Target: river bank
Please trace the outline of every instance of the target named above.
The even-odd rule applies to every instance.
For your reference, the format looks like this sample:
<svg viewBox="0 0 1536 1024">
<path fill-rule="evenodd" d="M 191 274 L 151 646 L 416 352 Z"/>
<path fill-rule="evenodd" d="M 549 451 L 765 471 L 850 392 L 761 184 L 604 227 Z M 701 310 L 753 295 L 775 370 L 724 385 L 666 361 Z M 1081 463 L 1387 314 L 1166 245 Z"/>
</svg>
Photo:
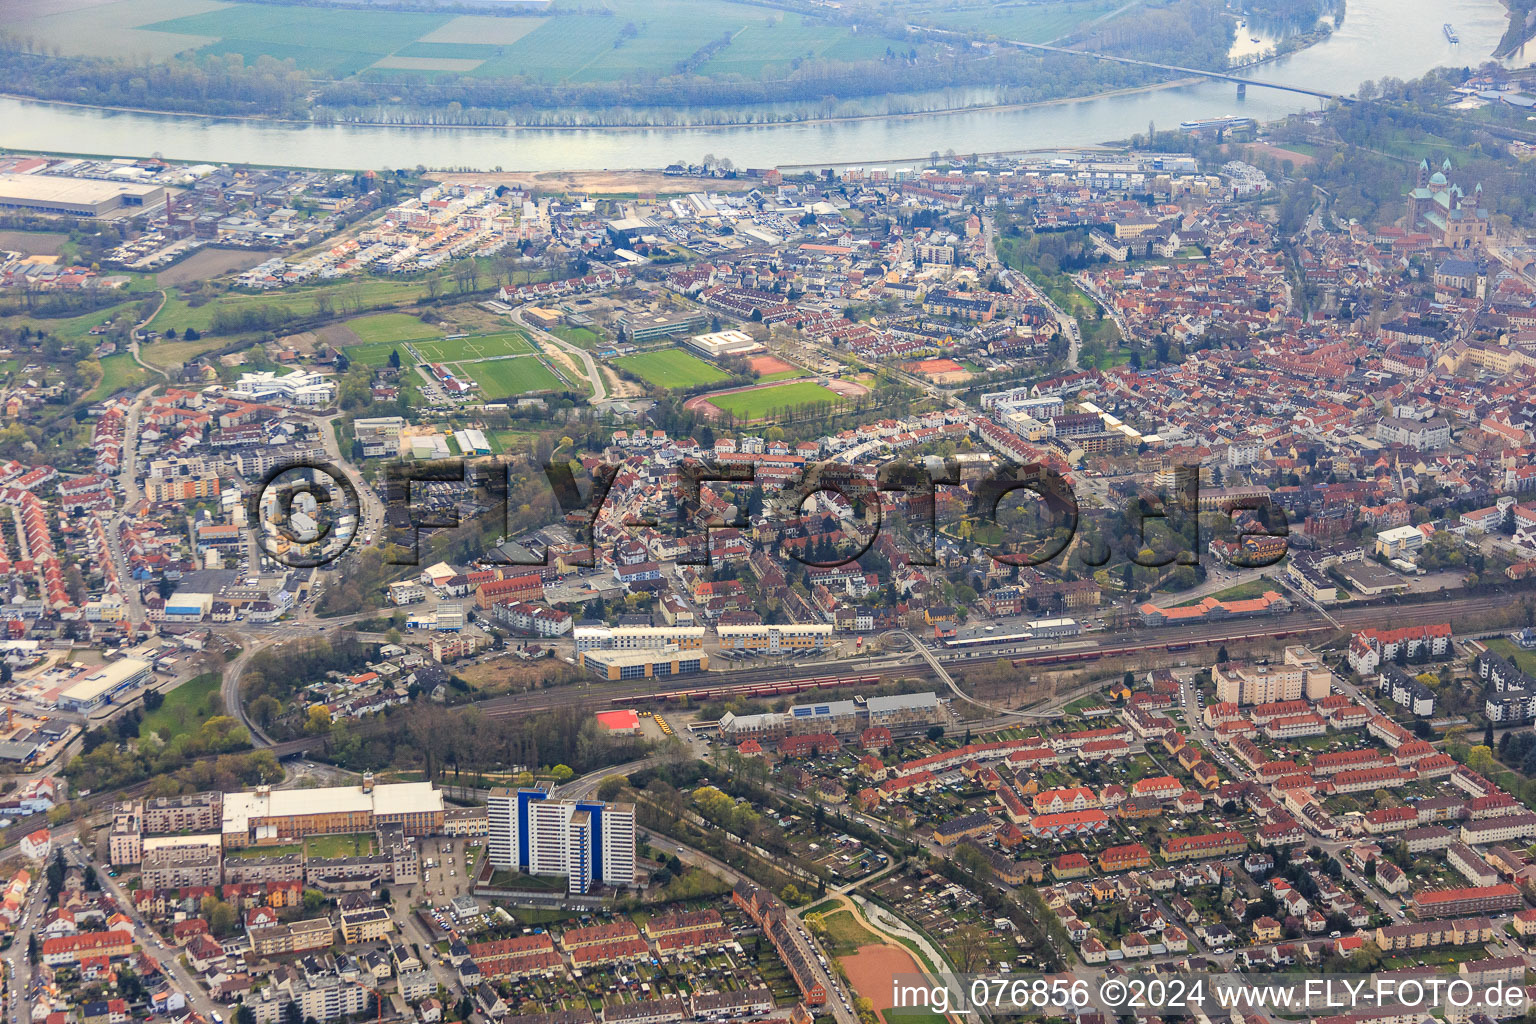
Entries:
<svg viewBox="0 0 1536 1024">
<path fill-rule="evenodd" d="M 729 158 L 739 167 L 866 165 L 922 160 L 931 152 L 989 153 L 1090 147 L 1145 131 L 1149 121 L 1167 127 L 1183 120 L 1241 114 L 1266 122 L 1317 107 L 1314 101 L 1255 87 L 1240 99 L 1231 83 L 1203 81 L 1154 84 L 1112 94 L 982 108 L 967 106 L 938 113 L 842 116 L 797 123 L 719 127 L 632 127 L 603 129 L 574 126 L 522 128 L 316 124 L 150 113 L 0 97 L 0 144 L 12 150 L 167 158 L 197 162 L 267 164 L 350 170 L 421 166 L 457 171 L 514 168 L 523 172 L 586 171 L 698 163 L 707 152 Z M 1364 79 L 1417 78 L 1433 67 L 1474 65 L 1493 49 L 1508 27 L 1508 12 L 1498 0 L 1351 0 L 1345 24 L 1321 43 L 1264 64 L 1263 79 L 1348 96 Z M 1447 20 L 1455 23 L 1463 43 L 1450 46 L 1439 29 Z"/>
<path fill-rule="evenodd" d="M 648 124 L 545 125 L 541 124 L 470 125 L 361 120 L 323 121 L 255 115 L 200 114 L 160 111 L 149 108 L 102 105 L 58 100 L 43 100 L 0 90 L 0 98 L 14 100 L 20 103 L 193 121 L 209 120 L 303 128 L 344 128 L 403 129 L 415 131 L 504 133 L 508 131 L 562 133 L 595 131 L 612 132 L 644 132 L 665 129 L 687 130 L 693 129 L 766 128 L 797 126 L 818 126 L 963 115 L 978 112 L 1009 112 L 1077 104 L 1184 87 L 1202 81 L 1200 75 L 1096 93 L 1023 103 L 984 103 L 901 113 L 875 113 L 818 117 L 769 122 L 704 122 L 684 125 Z"/>
</svg>

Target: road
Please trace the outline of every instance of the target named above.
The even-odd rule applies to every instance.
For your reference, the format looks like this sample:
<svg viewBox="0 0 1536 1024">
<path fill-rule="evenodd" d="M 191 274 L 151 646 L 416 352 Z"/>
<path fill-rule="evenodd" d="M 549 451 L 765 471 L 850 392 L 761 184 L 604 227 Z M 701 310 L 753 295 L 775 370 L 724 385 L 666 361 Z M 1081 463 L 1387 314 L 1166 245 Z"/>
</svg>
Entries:
<svg viewBox="0 0 1536 1024">
<path fill-rule="evenodd" d="M 1074 283 L 1101 307 L 1115 325 L 1121 336 L 1128 344 L 1134 337 L 1127 322 L 1111 301 L 1099 292 L 1086 273 L 1081 272 L 1072 276 Z"/>
<path fill-rule="evenodd" d="M 325 417 L 316 417 L 313 421 L 319 432 L 322 445 L 328 458 L 336 468 L 343 472 L 358 494 L 361 507 L 357 529 L 357 537 L 366 538 L 379 535 L 384 525 L 385 507 L 383 501 L 362 477 L 358 471 L 341 452 L 335 426 L 343 413 L 337 412 Z"/>
<path fill-rule="evenodd" d="M 802 955 L 829 995 L 825 1009 L 830 1010 L 837 1024 L 858 1024 L 857 1014 L 852 1010 L 853 997 L 841 983 L 835 973 L 822 965 L 826 953 L 816 943 L 796 912 L 789 915 L 794 925 L 794 933 L 802 948 Z M 670 837 L 641 829 L 639 833 L 654 849 L 676 854 L 684 864 L 703 868 L 723 879 L 733 886 L 740 881 L 752 881 L 739 872 L 705 853 L 685 845 Z"/>
<path fill-rule="evenodd" d="M 1095 59 L 1101 61 L 1149 68 L 1188 77 L 1195 77 L 1230 82 L 1240 86 L 1251 86 L 1301 94 L 1324 100 L 1345 99 L 1339 95 L 1303 87 L 1242 77 L 1208 69 L 1195 68 L 1042 43 L 1008 39 L 1002 39 L 1002 44 L 1022 49 Z M 909 31 L 969 40 L 968 34 L 917 25 L 908 25 Z"/>
<path fill-rule="evenodd" d="M 516 324 L 544 342 L 558 348 L 582 363 L 593 388 L 593 393 L 589 400 L 593 405 L 607 400 L 607 386 L 598 366 L 590 353 L 528 322 L 523 316 L 523 308 L 519 307 L 513 310 L 511 317 Z"/>
<path fill-rule="evenodd" d="M 103 889 L 117 900 L 123 912 L 132 919 L 135 939 L 144 951 L 155 958 L 175 981 L 178 988 L 186 995 L 189 1007 L 210 1021 L 214 1013 L 223 1011 L 209 997 L 206 990 L 178 960 L 174 950 L 166 946 L 157 934 L 147 927 L 134 909 L 129 895 L 116 878 L 110 877 L 102 866 L 95 871 Z M 66 861 L 83 868 L 93 866 L 80 847 L 71 845 L 66 848 Z"/>
</svg>

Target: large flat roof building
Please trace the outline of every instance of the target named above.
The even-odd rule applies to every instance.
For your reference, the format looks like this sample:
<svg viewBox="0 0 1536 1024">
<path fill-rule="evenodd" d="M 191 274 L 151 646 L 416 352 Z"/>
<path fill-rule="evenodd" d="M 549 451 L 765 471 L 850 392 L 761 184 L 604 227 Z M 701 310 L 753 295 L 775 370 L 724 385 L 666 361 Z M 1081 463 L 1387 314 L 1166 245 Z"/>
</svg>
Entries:
<svg viewBox="0 0 1536 1024">
<path fill-rule="evenodd" d="M 375 785 L 366 777 L 362 786 L 291 790 L 272 790 L 266 786 L 249 792 L 226 794 L 223 804 L 223 843 L 226 848 L 285 843 L 311 835 L 368 832 L 385 825 L 401 825 L 406 835 L 432 835 L 443 831 L 444 802 L 441 794 L 428 782 Z"/>
<path fill-rule="evenodd" d="M 744 331 L 736 329 L 728 329 L 693 336 L 686 340 L 687 346 L 707 357 L 716 359 L 726 356 L 736 356 L 765 351 L 766 347 Z"/>
<path fill-rule="evenodd" d="M 0 174 L 0 210 L 22 210 L 50 214 L 98 217 L 123 208 L 151 210 L 166 204 L 166 190 L 162 186 L 127 182 L 105 181 L 31 174 Z"/>
<path fill-rule="evenodd" d="M 151 664 L 141 659 L 124 657 L 88 672 L 74 681 L 61 692 L 57 700 L 58 709 L 66 711 L 88 712 L 110 702 L 114 696 L 138 686 L 150 678 Z"/>
</svg>

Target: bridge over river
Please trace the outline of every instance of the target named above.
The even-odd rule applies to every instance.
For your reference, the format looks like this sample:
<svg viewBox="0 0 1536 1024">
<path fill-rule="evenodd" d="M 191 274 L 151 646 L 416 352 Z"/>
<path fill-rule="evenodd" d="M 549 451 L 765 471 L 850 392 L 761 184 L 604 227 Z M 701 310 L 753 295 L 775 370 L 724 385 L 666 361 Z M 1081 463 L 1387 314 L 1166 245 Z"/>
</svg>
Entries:
<svg viewBox="0 0 1536 1024">
<path fill-rule="evenodd" d="M 1009 39 L 1001 41 L 1006 45 L 1021 49 L 1085 57 L 1102 61 L 1150 68 L 1173 73 L 1183 76 L 1230 82 L 1237 85 L 1239 96 L 1245 95 L 1246 88 L 1251 86 L 1311 96 L 1322 101 L 1347 99 L 1342 95 L 1300 86 L 1245 77 L 1227 72 L 1181 66 L 1067 47 Z M 959 37 L 958 33 L 910 24 L 909 29 L 933 35 Z"/>
</svg>

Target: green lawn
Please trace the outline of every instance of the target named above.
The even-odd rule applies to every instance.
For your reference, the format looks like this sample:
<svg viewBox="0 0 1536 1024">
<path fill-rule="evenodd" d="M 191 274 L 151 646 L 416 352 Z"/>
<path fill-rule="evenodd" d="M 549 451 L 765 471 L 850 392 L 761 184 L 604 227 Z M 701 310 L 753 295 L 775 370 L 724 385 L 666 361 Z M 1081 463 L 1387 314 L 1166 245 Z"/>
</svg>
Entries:
<svg viewBox="0 0 1536 1024">
<path fill-rule="evenodd" d="M 375 837 L 370 833 L 357 833 L 351 834 L 325 835 L 308 837 L 303 843 L 308 856 L 322 858 L 336 858 L 369 855 L 375 852 Z"/>
<path fill-rule="evenodd" d="M 407 313 L 384 313 L 350 320 L 345 325 L 355 334 L 361 343 L 398 343 L 408 341 L 419 341 L 442 338 L 443 334 L 441 329 Z"/>
<path fill-rule="evenodd" d="M 533 347 L 524 334 L 518 331 L 508 331 L 496 333 L 448 339 L 416 344 L 415 347 L 422 357 L 429 362 L 458 362 L 524 354 L 534 351 Z"/>
<path fill-rule="evenodd" d="M 222 678 L 219 673 L 206 673 L 187 681 L 165 695 L 164 703 L 156 710 L 146 713 L 139 727 L 139 737 L 146 737 L 153 733 L 158 735 L 162 741 L 168 742 L 177 736 L 195 731 L 205 721 L 214 715 L 224 713 L 219 693 Z"/>
<path fill-rule="evenodd" d="M 1266 579 L 1261 578 L 1233 586 L 1209 595 L 1220 601 L 1233 601 L 1253 599 L 1262 596 L 1266 591 L 1274 589 L 1274 585 Z M 1203 597 L 1183 602 L 1175 607 L 1183 607 L 1197 604 L 1206 599 Z"/>
<path fill-rule="evenodd" d="M 514 397 L 545 391 L 564 390 L 565 386 L 546 366 L 535 357 L 524 356 L 490 361 L 473 363 L 459 367 L 460 372 L 478 382 L 483 397 L 488 401 L 498 401 Z"/>
<path fill-rule="evenodd" d="M 303 852 L 303 847 L 300 843 L 268 846 L 255 846 L 229 849 L 225 850 L 225 856 L 241 859 L 298 855 Z"/>
<path fill-rule="evenodd" d="M 151 330 L 160 331 L 175 328 L 179 332 L 190 325 L 205 334 L 209 333 L 215 314 L 220 310 L 238 312 L 246 309 L 285 310 L 298 316 L 315 313 L 322 300 L 329 301 L 334 310 L 379 309 L 415 302 L 426 296 L 428 290 L 424 279 L 403 280 L 372 278 L 357 278 L 340 282 L 295 289 L 286 289 L 276 294 L 224 293 L 198 306 L 191 306 L 182 293 L 174 289 L 168 291 L 168 301 L 150 324 Z M 421 325 L 422 330 L 432 330 L 425 325 Z"/>
<path fill-rule="evenodd" d="M 1522 671 L 1531 675 L 1536 675 L 1536 651 L 1527 651 L 1520 648 L 1506 637 L 1502 636 L 1482 641 L 1493 652 L 1501 655 L 1512 662 Z"/>
<path fill-rule="evenodd" d="M 789 409 L 818 404 L 833 404 L 843 401 L 835 393 L 820 385 L 809 381 L 724 394 L 710 399 L 710 404 L 741 419 L 750 421 L 767 417 Z"/>
<path fill-rule="evenodd" d="M 550 333 L 569 343 L 585 349 L 591 349 L 597 347 L 603 340 L 599 333 L 589 328 L 582 327 L 560 326 L 552 329 Z"/>
<path fill-rule="evenodd" d="M 87 402 L 93 402 L 103 400 L 122 388 L 142 386 L 147 376 L 146 371 L 134 362 L 131 353 L 124 352 L 105 357 L 101 361 L 103 375 L 101 383 L 87 396 Z"/>
<path fill-rule="evenodd" d="M 204 353 L 228 344 L 229 338 L 209 337 L 190 341 L 176 341 L 164 340 L 145 345 L 141 344 L 140 355 L 145 362 L 164 368 L 176 367 Z"/>
<path fill-rule="evenodd" d="M 76 342 L 91 338 L 90 330 L 113 319 L 126 308 L 127 302 L 76 316 L 64 318 L 44 318 L 24 316 L 14 316 L 0 317 L 0 326 L 15 329 L 23 326 L 56 336 L 68 342 Z"/>
<path fill-rule="evenodd" d="M 712 383 L 728 379 L 729 375 L 699 358 L 681 349 L 666 349 L 618 358 L 614 364 L 639 376 L 653 385 L 664 388 L 683 388 Z"/>
<path fill-rule="evenodd" d="M 403 366 L 411 366 L 414 361 L 406 350 L 403 343 L 383 341 L 353 344 L 345 346 L 342 351 L 350 362 L 357 365 L 371 367 L 381 367 L 388 364 L 392 353 L 398 352 Z"/>
<path fill-rule="evenodd" d="M 497 870 L 492 873 L 489 883 L 490 887 L 512 890 L 537 891 L 549 891 L 562 890 L 567 887 L 567 880 L 551 876 L 534 876 L 508 870 Z"/>
<path fill-rule="evenodd" d="M 882 940 L 868 930 L 846 908 L 824 916 L 823 922 L 827 930 L 827 935 L 838 953 L 850 953 L 865 945 L 880 944 Z"/>
<path fill-rule="evenodd" d="M 537 437 L 537 433 L 530 431 L 501 430 L 488 433 L 488 438 L 495 452 L 499 454 L 508 450 L 525 451 Z"/>
</svg>

